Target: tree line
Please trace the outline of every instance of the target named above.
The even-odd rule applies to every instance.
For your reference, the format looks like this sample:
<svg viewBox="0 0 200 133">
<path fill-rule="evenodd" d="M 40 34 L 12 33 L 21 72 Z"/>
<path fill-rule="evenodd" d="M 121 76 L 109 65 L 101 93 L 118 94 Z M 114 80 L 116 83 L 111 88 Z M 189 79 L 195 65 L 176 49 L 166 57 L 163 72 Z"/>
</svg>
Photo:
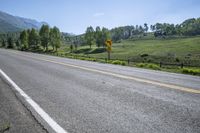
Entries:
<svg viewBox="0 0 200 133">
<path fill-rule="evenodd" d="M 106 39 L 111 39 L 115 42 L 118 42 L 122 40 L 136 38 L 142 38 L 146 36 L 152 35 L 156 38 L 163 38 L 177 36 L 175 37 L 188 36 L 193 36 L 200 35 L 200 18 L 194 19 L 196 18 L 191 18 L 193 19 L 188 19 L 183 22 L 180 24 L 159 23 L 157 23 L 153 25 L 149 25 L 145 22 L 144 25 L 126 26 L 117 27 L 110 30 L 104 27 L 101 29 L 98 25 L 95 29 L 91 26 L 87 27 L 86 31 L 84 34 L 76 36 L 67 36 L 67 40 L 71 42 L 72 46 L 76 47 L 79 45 L 83 45 L 87 44 L 90 48 L 93 44 L 99 47 L 106 45 L 104 43 Z"/>
<path fill-rule="evenodd" d="M 91 49 L 92 44 L 93 45 L 96 45 L 98 47 L 102 47 L 100 46 L 104 47 L 105 45 L 106 40 L 110 39 L 110 33 L 108 29 L 104 27 L 101 29 L 98 25 L 95 30 L 94 30 L 92 26 L 88 26 L 90 27 L 87 27 L 84 37 L 85 39 L 85 43 L 89 45 Z"/>
<path fill-rule="evenodd" d="M 92 26 L 88 26 L 90 27 L 87 27 L 85 33 L 80 35 L 69 35 L 64 34 L 64 38 L 63 36 L 65 42 L 69 43 L 70 45 L 71 53 L 73 50 L 73 49 L 77 50 L 78 46 L 81 45 L 88 45 L 90 48 L 91 50 L 92 45 L 94 45 L 98 47 L 98 48 L 101 47 L 105 47 L 106 43 L 105 45 L 106 40 L 111 39 L 110 31 L 107 28 L 98 26 L 95 28 L 92 27 Z"/>
<path fill-rule="evenodd" d="M 183 36 L 191 36 L 200 35 L 200 18 L 194 19 L 196 18 L 191 18 L 193 19 L 188 19 L 181 23 L 182 24 L 178 24 L 174 25 L 176 24 L 160 23 L 156 23 L 155 25 L 151 25 L 150 29 L 154 32 L 154 36 L 157 37 L 174 36 L 172 35 Z"/>
<path fill-rule="evenodd" d="M 44 51 L 48 51 L 48 47 L 49 49 L 50 45 L 53 49 L 53 51 L 57 51 L 58 47 L 59 49 L 61 45 L 61 35 L 60 30 L 56 27 L 51 28 L 47 25 L 43 25 L 40 29 L 39 31 L 33 28 L 31 29 L 24 30 L 21 32 L 6 34 L 1 34 L 0 37 L 1 41 L 1 45 L 2 47 L 11 48 L 15 48 L 21 50 L 40 50 L 41 48 L 41 46 Z"/>
<path fill-rule="evenodd" d="M 122 39 L 139 38 L 144 37 L 142 36 L 147 36 L 147 33 L 153 33 L 154 37 L 158 38 L 159 37 L 166 38 L 164 37 L 173 36 L 193 36 L 200 35 L 200 18 L 194 19 L 196 18 L 191 18 L 193 19 L 188 19 L 181 23 L 182 24 L 177 24 L 161 23 L 157 23 L 153 25 L 148 26 L 147 22 L 146 24 L 145 22 L 143 26 L 142 25 L 130 26 L 126 26 L 114 28 L 110 30 L 112 39 L 114 41 L 118 41 Z"/>
<path fill-rule="evenodd" d="M 143 27 L 142 25 L 130 26 L 117 27 L 110 30 L 111 34 L 112 40 L 116 42 L 116 41 L 127 39 L 134 37 L 146 36 L 149 29 L 149 28 L 147 23 L 144 23 Z"/>
<path fill-rule="evenodd" d="M 30 29 L 20 32 L 5 34 L 0 34 L 0 46 L 11 48 L 15 47 L 22 50 L 32 50 L 32 49 L 36 50 L 41 48 L 45 51 L 48 51 L 49 47 L 53 47 L 53 51 L 57 51 L 57 49 L 61 46 L 61 42 L 63 41 L 68 44 L 70 44 L 71 51 L 73 48 L 77 49 L 78 45 L 87 45 L 91 48 L 92 45 L 96 45 L 98 47 L 105 47 L 105 41 L 108 39 L 112 39 L 112 41 L 117 42 L 121 40 L 129 39 L 134 38 L 141 38 L 153 34 L 155 38 L 162 38 L 174 36 L 191 36 L 200 35 L 200 18 L 194 18 L 186 20 L 180 24 L 158 23 L 149 26 L 146 22 L 144 25 L 128 26 L 123 26 L 114 28 L 110 30 L 104 27 L 98 27 L 94 28 L 91 26 L 87 27 L 85 33 L 80 35 L 73 35 L 64 33 L 60 33 L 59 29 L 56 27 L 51 28 L 47 25 L 43 25 L 39 31 L 35 29 Z"/>
</svg>

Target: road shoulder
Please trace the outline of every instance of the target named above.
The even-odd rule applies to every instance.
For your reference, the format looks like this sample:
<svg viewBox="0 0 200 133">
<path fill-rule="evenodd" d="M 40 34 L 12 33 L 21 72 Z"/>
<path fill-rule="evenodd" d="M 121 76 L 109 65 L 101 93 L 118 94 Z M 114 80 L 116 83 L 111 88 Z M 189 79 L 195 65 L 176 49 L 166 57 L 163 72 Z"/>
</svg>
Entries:
<svg viewBox="0 0 200 133">
<path fill-rule="evenodd" d="M 45 133 L 46 131 L 34 118 L 31 114 L 23 105 L 16 96 L 12 90 L 12 88 L 8 85 L 0 78 L 0 119 L 0 133 L 10 133 L 14 132 L 27 133 L 27 132 L 32 133 L 36 133 L 34 132 L 41 133 Z"/>
</svg>

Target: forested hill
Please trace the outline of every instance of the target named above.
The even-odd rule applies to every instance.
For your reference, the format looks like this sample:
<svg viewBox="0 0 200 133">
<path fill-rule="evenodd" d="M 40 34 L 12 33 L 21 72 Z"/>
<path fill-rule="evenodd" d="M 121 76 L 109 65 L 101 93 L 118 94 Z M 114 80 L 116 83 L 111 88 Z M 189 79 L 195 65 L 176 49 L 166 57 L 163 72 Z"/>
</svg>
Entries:
<svg viewBox="0 0 200 133">
<path fill-rule="evenodd" d="M 48 24 L 45 22 L 39 22 L 35 20 L 25 18 L 14 16 L 4 12 L 0 11 L 0 33 L 15 32 L 20 31 L 24 29 L 29 29 L 33 28 L 37 29 L 42 28 L 40 27 L 44 24 Z"/>
<path fill-rule="evenodd" d="M 144 23 L 144 25 L 129 26 L 117 27 L 110 30 L 112 38 L 115 41 L 123 39 L 135 38 L 140 38 L 147 35 L 148 31 L 149 32 L 153 33 L 155 37 L 162 37 L 162 38 L 174 36 L 193 36 L 200 35 L 200 18 L 191 18 L 189 19 L 188 19 L 179 24 L 160 23 L 157 23 L 153 25 L 149 25 L 146 23 Z"/>
<path fill-rule="evenodd" d="M 186 20 L 179 24 L 161 23 L 157 23 L 152 25 L 145 23 L 142 25 L 132 25 L 122 26 L 116 27 L 110 30 L 104 27 L 99 27 L 101 26 L 94 27 L 90 26 L 86 28 L 86 33 L 80 35 L 74 36 L 66 36 L 64 35 L 66 41 L 73 42 L 75 45 L 80 44 L 78 45 L 85 44 L 91 44 L 89 45 L 95 44 L 98 46 L 103 46 L 106 39 L 110 38 L 114 42 L 120 42 L 121 40 L 134 39 L 146 39 L 161 38 L 163 39 L 168 38 L 172 38 L 187 37 L 200 35 L 200 18 L 190 18 Z"/>
</svg>

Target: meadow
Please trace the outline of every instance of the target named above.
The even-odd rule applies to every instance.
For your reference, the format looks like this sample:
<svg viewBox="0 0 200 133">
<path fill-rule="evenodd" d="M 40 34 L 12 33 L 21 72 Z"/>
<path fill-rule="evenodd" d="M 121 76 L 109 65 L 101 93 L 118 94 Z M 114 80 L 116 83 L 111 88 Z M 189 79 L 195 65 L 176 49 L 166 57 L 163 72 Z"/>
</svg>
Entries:
<svg viewBox="0 0 200 133">
<path fill-rule="evenodd" d="M 88 45 L 80 46 L 76 49 L 71 50 L 69 45 L 65 45 L 60 48 L 57 54 L 58 56 L 62 56 L 84 60 L 96 61 L 104 63 L 109 63 L 116 64 L 133 66 L 151 69 L 182 73 L 197 75 L 200 75 L 200 35 L 195 37 L 176 38 L 166 39 L 151 39 L 153 38 L 145 39 L 135 39 L 123 40 L 117 43 L 113 43 L 112 46 L 111 57 L 111 61 L 106 61 L 107 55 L 107 51 L 103 47 L 98 48 L 96 45 L 92 45 L 91 50 Z M 179 66 L 165 65 L 166 64 L 184 64 L 184 69 Z M 160 68 L 159 62 L 163 62 L 163 66 Z M 128 65 L 128 59 L 130 62 Z"/>
</svg>

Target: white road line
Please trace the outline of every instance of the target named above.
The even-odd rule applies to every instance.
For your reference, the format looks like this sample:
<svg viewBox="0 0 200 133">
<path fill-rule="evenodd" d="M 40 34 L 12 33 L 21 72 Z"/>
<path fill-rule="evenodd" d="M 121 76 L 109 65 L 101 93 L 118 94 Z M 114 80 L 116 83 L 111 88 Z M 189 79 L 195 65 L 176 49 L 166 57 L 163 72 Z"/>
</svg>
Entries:
<svg viewBox="0 0 200 133">
<path fill-rule="evenodd" d="M 15 83 L 13 83 L 15 82 L 10 79 L 12 78 L 9 78 L 0 68 L 0 75 L 2 75 L 7 81 L 15 90 L 19 92 L 19 93 L 32 107 L 48 124 L 56 133 L 69 133 L 63 129 L 59 124 L 58 126 L 58 123 L 51 118 L 38 104 L 33 100 Z"/>
</svg>

